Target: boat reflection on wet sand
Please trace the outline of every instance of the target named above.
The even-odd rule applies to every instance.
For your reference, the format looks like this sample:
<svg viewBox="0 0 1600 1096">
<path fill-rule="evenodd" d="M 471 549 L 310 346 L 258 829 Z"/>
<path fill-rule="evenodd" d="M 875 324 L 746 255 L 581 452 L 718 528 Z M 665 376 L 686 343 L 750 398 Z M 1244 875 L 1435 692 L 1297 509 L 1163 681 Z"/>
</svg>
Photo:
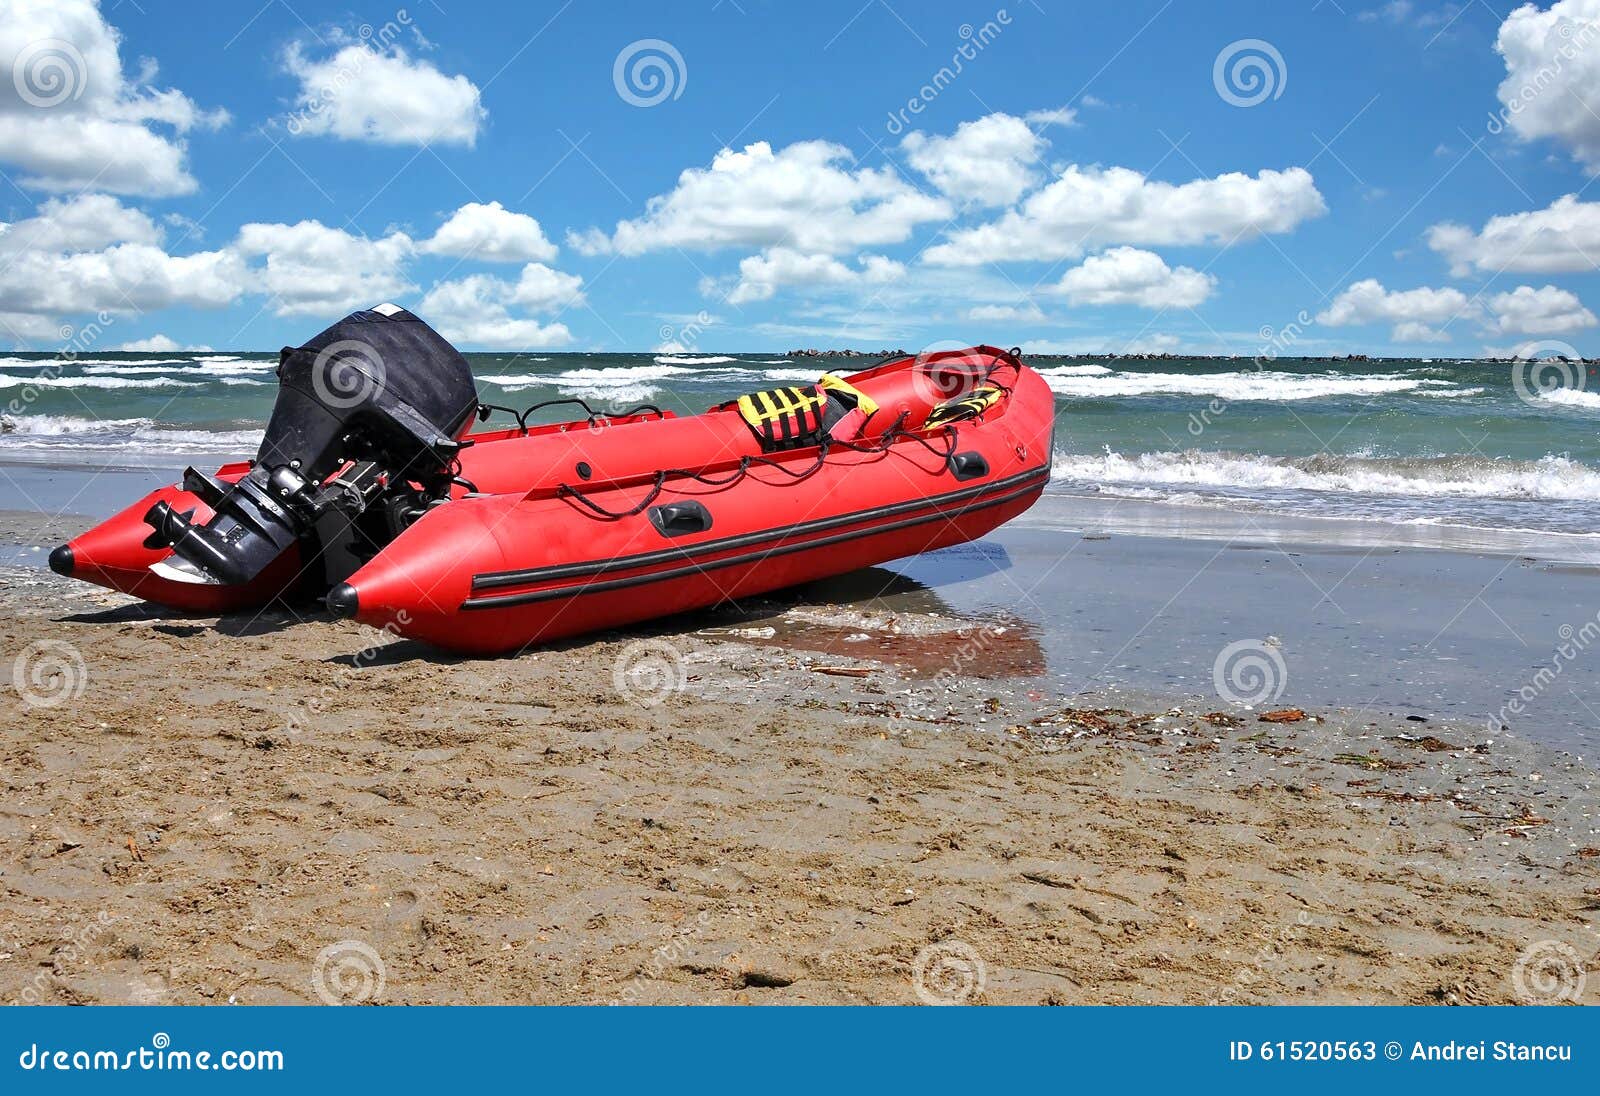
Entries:
<svg viewBox="0 0 1600 1096">
<path fill-rule="evenodd" d="M 928 582 L 887 567 L 868 568 L 732 604 L 686 619 L 684 629 L 702 635 L 814 654 L 833 655 L 851 665 L 819 669 L 853 677 L 870 673 L 852 665 L 855 660 L 871 660 L 921 678 L 955 674 L 983 678 L 1038 677 L 1047 669 L 1038 625 L 1007 611 L 957 611 L 932 583 L 957 583 L 978 572 L 992 573 L 1010 564 L 1002 547 L 980 543 L 918 556 L 918 567 Z"/>
</svg>

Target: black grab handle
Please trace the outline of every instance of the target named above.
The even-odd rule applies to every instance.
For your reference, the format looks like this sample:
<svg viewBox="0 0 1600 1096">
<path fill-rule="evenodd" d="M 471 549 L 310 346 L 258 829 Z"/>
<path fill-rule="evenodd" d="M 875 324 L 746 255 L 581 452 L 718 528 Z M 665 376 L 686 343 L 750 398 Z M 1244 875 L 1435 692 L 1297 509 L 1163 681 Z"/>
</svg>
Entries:
<svg viewBox="0 0 1600 1096">
<path fill-rule="evenodd" d="M 989 472 L 989 464 L 981 453 L 972 451 L 953 453 L 948 459 L 949 467 L 956 478 L 962 481 L 985 477 Z"/>
<path fill-rule="evenodd" d="M 650 509 L 649 516 L 652 523 L 663 536 L 674 537 L 709 531 L 712 526 L 712 515 L 704 505 L 697 501 L 684 501 L 657 506 Z"/>
</svg>

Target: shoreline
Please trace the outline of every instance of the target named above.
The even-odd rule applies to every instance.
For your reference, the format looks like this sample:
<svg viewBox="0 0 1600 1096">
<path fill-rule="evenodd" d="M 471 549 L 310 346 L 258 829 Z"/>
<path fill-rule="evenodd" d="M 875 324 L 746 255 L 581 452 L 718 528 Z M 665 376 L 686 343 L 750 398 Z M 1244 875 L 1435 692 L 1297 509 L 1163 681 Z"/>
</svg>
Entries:
<svg viewBox="0 0 1600 1096">
<path fill-rule="evenodd" d="M 1052 483 L 1041 503 L 1018 520 L 1025 524 L 1050 529 L 1091 529 L 1098 533 L 1229 541 L 1250 536 L 1308 547 L 1394 547 L 1502 555 L 1540 554 L 1555 562 L 1600 565 L 1600 535 L 1550 529 L 1510 528 L 1447 522 L 1396 522 L 1344 514 L 1315 514 L 1242 507 L 1219 500 L 1159 499 Z M 186 466 L 208 467 L 251 459 L 251 453 L 109 453 L 97 460 L 84 459 L 90 454 L 60 455 L 43 447 L 0 452 L 0 511 L 80 514 L 84 518 L 102 520 L 148 491 L 180 479 Z M 69 502 L 61 507 L 43 507 L 37 500 L 65 495 Z M 114 486 L 97 484 L 102 477 L 112 479 Z"/>
<path fill-rule="evenodd" d="M 1600 539 L 1555 532 L 1391 523 L 1340 516 L 1303 516 L 1051 490 L 1031 510 L 982 541 L 900 561 L 865 573 L 896 577 L 877 598 L 885 607 L 979 621 L 1005 615 L 1032 639 L 1038 672 L 1075 688 L 1119 688 L 1216 695 L 1214 664 L 1231 644 L 1266 646 L 1280 655 L 1278 700 L 1319 706 L 1366 705 L 1397 714 L 1461 720 L 1512 732 L 1589 760 L 1600 757 L 1600 720 L 1584 697 L 1600 695 L 1600 657 L 1588 657 L 1600 630 Z M 180 457 L 138 466 L 0 463 L 0 563 L 43 568 L 50 548 L 182 474 Z M 80 516 L 40 521 L 37 499 L 59 498 Z M 845 576 L 823 586 L 824 596 L 850 599 L 860 584 Z"/>
</svg>

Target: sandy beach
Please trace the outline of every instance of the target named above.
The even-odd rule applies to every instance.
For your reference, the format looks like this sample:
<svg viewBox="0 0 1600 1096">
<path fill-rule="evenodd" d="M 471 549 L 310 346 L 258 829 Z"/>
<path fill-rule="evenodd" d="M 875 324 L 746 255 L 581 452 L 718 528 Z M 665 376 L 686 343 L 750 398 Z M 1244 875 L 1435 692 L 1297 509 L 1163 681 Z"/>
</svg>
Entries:
<svg viewBox="0 0 1600 1096">
<path fill-rule="evenodd" d="M 88 520 L 7 514 L 11 564 L 0 571 L 4 738 L 0 740 L 0 1000 L 64 1003 L 985 1003 L 1497 1003 L 1595 996 L 1572 982 L 1570 956 L 1594 966 L 1600 874 L 1594 771 L 1574 755 L 1467 718 L 1421 715 L 1352 695 L 1350 706 L 1304 704 L 1271 722 L 1196 688 L 1075 687 L 1053 656 L 1057 635 L 996 614 L 970 613 L 887 568 L 860 573 L 846 583 L 500 660 L 455 660 L 347 623 L 277 608 L 255 617 L 182 617 L 54 576 L 26 558 Z M 1120 534 L 1084 545 L 1156 560 L 1164 541 Z M 1292 687 L 1273 709 L 1302 705 Z"/>
</svg>

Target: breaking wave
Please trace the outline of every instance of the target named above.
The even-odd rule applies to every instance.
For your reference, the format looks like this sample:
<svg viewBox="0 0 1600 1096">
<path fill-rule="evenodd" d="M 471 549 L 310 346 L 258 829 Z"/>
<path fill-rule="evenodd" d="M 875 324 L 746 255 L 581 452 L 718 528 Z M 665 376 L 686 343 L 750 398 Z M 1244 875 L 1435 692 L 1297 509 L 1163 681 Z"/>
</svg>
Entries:
<svg viewBox="0 0 1600 1096">
<path fill-rule="evenodd" d="M 22 387 L 115 389 L 128 388 L 171 388 L 200 387 L 207 383 L 202 380 L 190 381 L 168 376 L 162 376 L 145 378 L 89 375 L 69 377 L 63 376 L 21 377 L 8 374 L 0 374 L 0 388 Z"/>
<path fill-rule="evenodd" d="M 264 435 L 260 429 L 225 429 L 209 430 L 160 426 L 148 418 L 99 419 L 60 415 L 34 415 L 0 416 L 0 446 L 17 449 L 45 446 L 52 450 L 121 451 L 129 452 L 246 454 L 255 451 Z"/>
<path fill-rule="evenodd" d="M 1581 389 L 1560 387 L 1541 392 L 1538 396 L 1542 401 L 1560 406 L 1587 409 L 1600 408 L 1600 392 Z"/>
<path fill-rule="evenodd" d="M 1109 450 L 1099 455 L 1055 455 L 1052 474 L 1063 480 L 1098 485 L 1115 493 L 1118 485 L 1179 489 L 1290 490 L 1392 496 L 1588 501 L 1600 499 L 1600 471 L 1562 456 L 1550 455 L 1536 461 L 1498 460 L 1472 456 L 1382 458 L 1351 456 L 1272 457 L 1207 451 L 1155 452 L 1126 456 Z"/>
<path fill-rule="evenodd" d="M 1354 396 L 1372 396 L 1415 391 L 1426 388 L 1450 386 L 1452 382 L 1396 375 L 1310 375 L 1276 372 L 1232 372 L 1209 374 L 1113 372 L 1097 366 L 1076 366 L 1045 369 L 1040 372 L 1055 394 L 1072 398 L 1110 398 L 1165 394 L 1200 396 L 1235 401 L 1287 401 Z"/>
<path fill-rule="evenodd" d="M 1093 376 L 1110 374 L 1114 371 L 1106 366 L 1095 364 L 1077 364 L 1079 365 L 1047 367 L 1036 370 L 1048 380 L 1052 378 L 1063 378 L 1083 376 Z"/>
<path fill-rule="evenodd" d="M 269 373 L 276 370 L 276 362 L 225 361 L 177 364 L 181 366 L 194 364 L 194 368 L 180 368 L 175 370 L 172 365 L 108 363 L 83 363 L 85 374 L 101 376 L 108 375 L 142 375 L 178 372 L 185 377 L 201 375 L 222 377 L 243 374 Z"/>
</svg>

